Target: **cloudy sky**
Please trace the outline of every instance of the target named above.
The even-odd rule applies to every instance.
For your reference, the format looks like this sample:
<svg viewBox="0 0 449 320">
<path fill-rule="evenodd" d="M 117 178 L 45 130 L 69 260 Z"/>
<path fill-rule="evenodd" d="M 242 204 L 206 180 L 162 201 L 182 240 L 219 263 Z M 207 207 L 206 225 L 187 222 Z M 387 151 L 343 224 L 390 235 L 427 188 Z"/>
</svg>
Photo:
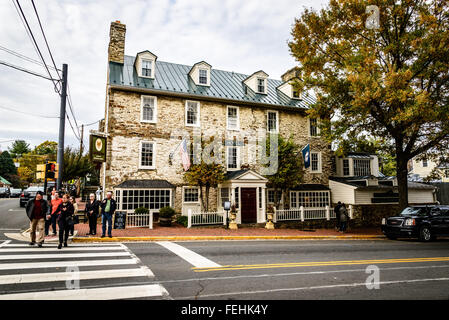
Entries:
<svg viewBox="0 0 449 320">
<path fill-rule="evenodd" d="M 299 16 L 304 7 L 321 8 L 328 0 L 175 0 L 134 0 L 130 1 L 92 0 L 34 0 L 57 66 L 62 69 L 62 62 L 69 65 L 69 87 L 77 124 L 88 124 L 103 118 L 104 114 L 109 27 L 111 21 L 119 20 L 127 26 L 125 54 L 132 55 L 144 50 L 149 50 L 157 55 L 159 60 L 191 65 L 204 59 L 215 68 L 249 74 L 262 69 L 272 78 L 279 79 L 282 73 L 295 65 L 295 61 L 290 55 L 287 44 L 294 18 Z M 58 137 L 60 100 L 50 81 L 1 65 L 4 61 L 45 75 L 45 70 L 42 66 L 26 61 L 6 52 L 6 48 L 36 60 L 39 58 L 11 0 L 1 0 L 0 8 L 0 149 L 5 150 L 14 139 L 25 139 L 32 147 L 46 140 L 57 141 Z M 51 63 L 33 8 L 29 0 L 20 0 L 20 3 L 47 63 Z M 65 139 L 66 145 L 79 146 L 79 142 L 66 121 Z M 89 129 L 98 129 L 96 124 L 86 128 L 84 136 L 84 144 L 88 142 Z"/>
</svg>

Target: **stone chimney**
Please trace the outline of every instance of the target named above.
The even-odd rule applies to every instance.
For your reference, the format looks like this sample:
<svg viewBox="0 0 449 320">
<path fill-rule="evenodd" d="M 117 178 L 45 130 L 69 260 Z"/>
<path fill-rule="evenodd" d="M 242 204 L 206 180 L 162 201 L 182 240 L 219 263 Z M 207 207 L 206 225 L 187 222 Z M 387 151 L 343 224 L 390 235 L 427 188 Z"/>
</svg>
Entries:
<svg viewBox="0 0 449 320">
<path fill-rule="evenodd" d="M 299 68 L 297 67 L 295 67 L 285 72 L 281 77 L 281 78 L 283 82 L 287 82 L 293 79 L 294 78 L 299 78 L 300 73 L 299 72 Z"/>
<path fill-rule="evenodd" d="M 111 22 L 110 29 L 110 40 L 108 50 L 108 61 L 113 62 L 124 64 L 125 42 L 126 26 L 118 21 L 114 21 L 116 22 Z"/>
</svg>

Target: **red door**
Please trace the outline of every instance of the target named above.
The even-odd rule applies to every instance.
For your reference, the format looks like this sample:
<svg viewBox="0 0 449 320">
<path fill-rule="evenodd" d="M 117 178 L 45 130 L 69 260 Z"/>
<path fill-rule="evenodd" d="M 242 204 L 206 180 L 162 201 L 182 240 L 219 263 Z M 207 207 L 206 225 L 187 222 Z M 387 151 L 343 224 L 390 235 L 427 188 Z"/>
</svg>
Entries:
<svg viewBox="0 0 449 320">
<path fill-rule="evenodd" d="M 241 222 L 244 223 L 256 223 L 257 221 L 257 211 L 256 188 L 241 188 Z"/>
</svg>

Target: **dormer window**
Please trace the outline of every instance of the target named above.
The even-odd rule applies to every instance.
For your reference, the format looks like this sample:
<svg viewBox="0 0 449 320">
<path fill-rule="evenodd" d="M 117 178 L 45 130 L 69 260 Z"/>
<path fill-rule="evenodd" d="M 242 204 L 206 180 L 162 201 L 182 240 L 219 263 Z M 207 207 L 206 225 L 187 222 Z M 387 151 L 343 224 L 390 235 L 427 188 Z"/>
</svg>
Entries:
<svg viewBox="0 0 449 320">
<path fill-rule="evenodd" d="M 293 88 L 292 89 L 292 97 L 295 99 L 299 99 L 300 97 L 299 91 Z"/>
<path fill-rule="evenodd" d="M 207 73 L 208 75 L 208 70 L 204 69 L 200 69 L 199 72 L 199 83 L 202 84 L 207 85 L 208 81 L 207 78 L 208 80 Z"/>
<path fill-rule="evenodd" d="M 152 75 L 152 67 L 153 61 L 151 60 L 142 59 L 142 64 L 141 62 L 142 68 L 142 76 L 145 77 L 151 77 Z"/>
<path fill-rule="evenodd" d="M 258 93 L 265 93 L 265 79 L 261 78 L 258 78 L 257 81 L 258 87 L 257 85 Z"/>
</svg>

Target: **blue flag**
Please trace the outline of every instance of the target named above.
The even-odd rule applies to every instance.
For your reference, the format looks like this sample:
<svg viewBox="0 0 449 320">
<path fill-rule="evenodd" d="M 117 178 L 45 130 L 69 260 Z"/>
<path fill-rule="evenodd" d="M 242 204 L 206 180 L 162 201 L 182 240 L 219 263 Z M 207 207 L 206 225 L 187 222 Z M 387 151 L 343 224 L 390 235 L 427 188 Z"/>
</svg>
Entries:
<svg viewBox="0 0 449 320">
<path fill-rule="evenodd" d="M 308 144 L 301 150 L 302 152 L 303 157 L 304 161 L 304 163 L 306 170 L 310 165 L 310 145 Z"/>
</svg>

